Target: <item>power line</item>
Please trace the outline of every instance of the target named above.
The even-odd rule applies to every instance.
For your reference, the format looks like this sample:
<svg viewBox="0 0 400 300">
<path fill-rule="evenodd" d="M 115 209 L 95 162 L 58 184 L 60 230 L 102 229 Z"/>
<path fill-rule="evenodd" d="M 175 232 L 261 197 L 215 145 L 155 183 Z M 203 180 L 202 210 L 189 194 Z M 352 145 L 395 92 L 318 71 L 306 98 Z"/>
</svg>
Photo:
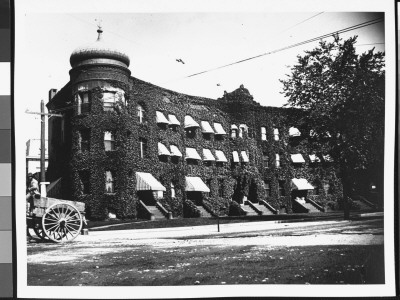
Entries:
<svg viewBox="0 0 400 300">
<path fill-rule="evenodd" d="M 325 12 L 322 12 L 318 13 L 298 23 L 297 23 L 290 27 L 282 31 L 281 33 L 285 32 L 301 24 L 306 22 L 307 21 L 313 18 L 318 16 L 319 15 L 324 13 Z"/>
<path fill-rule="evenodd" d="M 358 29 L 375 24 L 382 22 L 383 18 L 376 19 L 365 22 L 355 25 L 336 31 L 316 37 L 311 39 L 294 44 L 285 47 L 261 54 L 244 59 L 231 63 L 225 65 L 210 69 L 200 72 L 189 75 L 180 79 L 193 77 L 199 75 L 220 69 L 237 64 L 258 58 L 264 56 L 272 54 L 279 52 L 309 43 L 323 39 L 327 37 L 331 37 L 334 34 L 339 34 Z"/>
</svg>

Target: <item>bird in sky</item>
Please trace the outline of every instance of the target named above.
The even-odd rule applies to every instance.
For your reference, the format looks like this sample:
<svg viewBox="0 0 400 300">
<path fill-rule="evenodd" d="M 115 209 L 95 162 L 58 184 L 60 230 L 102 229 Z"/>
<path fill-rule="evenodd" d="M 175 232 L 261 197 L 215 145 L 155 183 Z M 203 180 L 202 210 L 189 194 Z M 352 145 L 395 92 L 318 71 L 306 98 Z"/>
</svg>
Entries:
<svg viewBox="0 0 400 300">
<path fill-rule="evenodd" d="M 221 86 L 220 83 L 217 83 L 217 86 Z"/>
<path fill-rule="evenodd" d="M 185 62 L 181 59 L 176 59 L 177 62 L 182 62 L 180 63 L 185 64 Z"/>
</svg>

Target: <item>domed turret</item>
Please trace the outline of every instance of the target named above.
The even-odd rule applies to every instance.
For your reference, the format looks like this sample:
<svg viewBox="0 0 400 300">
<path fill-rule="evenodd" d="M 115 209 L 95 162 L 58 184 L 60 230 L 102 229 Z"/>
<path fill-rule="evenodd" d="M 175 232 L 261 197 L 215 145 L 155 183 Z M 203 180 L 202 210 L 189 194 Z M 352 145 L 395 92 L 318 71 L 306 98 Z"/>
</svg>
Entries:
<svg viewBox="0 0 400 300">
<path fill-rule="evenodd" d="M 102 35 L 103 31 L 99 25 L 98 36 L 97 40 L 93 43 L 83 46 L 76 48 L 72 53 L 70 57 L 70 63 L 73 68 L 85 65 L 106 64 L 115 65 L 127 68 L 129 67 L 130 61 L 129 56 L 119 50 L 114 46 L 104 41 Z"/>
</svg>

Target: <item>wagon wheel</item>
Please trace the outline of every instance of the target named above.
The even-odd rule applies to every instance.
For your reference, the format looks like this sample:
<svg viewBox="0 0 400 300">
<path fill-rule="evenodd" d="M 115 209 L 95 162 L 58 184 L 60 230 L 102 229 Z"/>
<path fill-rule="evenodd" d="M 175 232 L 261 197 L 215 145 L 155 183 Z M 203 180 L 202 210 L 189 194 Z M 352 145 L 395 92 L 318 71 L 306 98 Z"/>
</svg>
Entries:
<svg viewBox="0 0 400 300">
<path fill-rule="evenodd" d="M 80 233 L 82 226 L 82 218 L 80 212 L 72 205 L 65 203 L 58 203 L 53 205 L 46 209 L 45 213 L 42 218 L 42 228 L 45 235 L 51 240 L 57 242 L 63 242 L 72 240 L 76 238 Z"/>
</svg>

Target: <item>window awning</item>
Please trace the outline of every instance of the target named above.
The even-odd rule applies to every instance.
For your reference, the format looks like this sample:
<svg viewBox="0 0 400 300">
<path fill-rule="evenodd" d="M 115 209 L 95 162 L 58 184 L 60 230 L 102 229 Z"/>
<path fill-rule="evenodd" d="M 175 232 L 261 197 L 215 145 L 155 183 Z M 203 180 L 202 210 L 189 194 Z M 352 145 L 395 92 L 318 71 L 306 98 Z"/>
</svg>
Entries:
<svg viewBox="0 0 400 300">
<path fill-rule="evenodd" d="M 172 156 L 182 157 L 182 154 L 177 146 L 173 145 L 170 145 L 171 155 Z"/>
<path fill-rule="evenodd" d="M 249 162 L 249 159 L 247 155 L 246 151 L 241 151 L 242 161 L 245 162 Z"/>
<path fill-rule="evenodd" d="M 313 190 L 314 188 L 306 179 L 302 178 L 301 179 L 293 178 L 291 181 L 291 189 L 294 190 Z"/>
<path fill-rule="evenodd" d="M 217 135 L 225 135 L 227 134 L 220 123 L 215 123 L 214 121 L 214 127 L 216 136 Z"/>
<path fill-rule="evenodd" d="M 175 125 L 179 126 L 181 125 L 179 121 L 177 119 L 175 115 L 171 114 L 168 115 L 169 123 L 171 125 Z"/>
<path fill-rule="evenodd" d="M 314 154 L 310 154 L 312 155 L 309 155 L 310 160 L 312 163 L 319 162 L 320 162 L 320 158 L 316 155 Z"/>
<path fill-rule="evenodd" d="M 233 162 L 238 163 L 239 163 L 239 156 L 237 151 L 233 151 L 232 154 L 233 158 Z"/>
<path fill-rule="evenodd" d="M 215 152 L 216 156 L 216 161 L 219 162 L 227 162 L 227 158 L 225 156 L 224 152 L 220 150 L 216 150 Z"/>
<path fill-rule="evenodd" d="M 296 128 L 294 127 L 290 127 L 289 130 L 289 136 L 292 137 L 296 137 L 301 135 L 300 131 Z"/>
<path fill-rule="evenodd" d="M 166 188 L 155 178 L 154 178 L 152 174 L 143 172 L 136 172 L 136 190 L 139 191 L 147 190 L 158 191 L 166 191 Z"/>
<path fill-rule="evenodd" d="M 170 123 L 167 119 L 162 112 L 158 111 L 156 111 L 156 122 L 159 124 L 168 124 Z"/>
<path fill-rule="evenodd" d="M 210 190 L 200 177 L 186 177 L 186 184 L 185 191 L 208 192 L 210 192 Z"/>
<path fill-rule="evenodd" d="M 300 154 L 291 154 L 291 159 L 293 163 L 305 163 L 305 161 L 302 155 Z"/>
<path fill-rule="evenodd" d="M 214 132 L 209 122 L 205 121 L 201 121 L 201 123 L 202 133 L 206 133 L 213 134 Z"/>
<path fill-rule="evenodd" d="M 231 126 L 231 130 L 232 129 L 238 130 L 238 127 L 234 124 L 232 124 Z"/>
<path fill-rule="evenodd" d="M 190 159 L 201 160 L 201 158 L 199 154 L 198 153 L 195 148 L 186 148 L 186 154 L 185 159 Z"/>
<path fill-rule="evenodd" d="M 191 116 L 187 115 L 185 117 L 184 123 L 184 127 L 187 128 L 196 127 L 200 127 L 198 123 L 195 121 L 194 120 Z"/>
<path fill-rule="evenodd" d="M 203 149 L 203 155 L 204 159 L 202 160 L 207 161 L 215 161 L 215 159 L 213 155 L 210 150 L 211 149 Z"/>
<path fill-rule="evenodd" d="M 169 151 L 165 145 L 159 142 L 158 145 L 158 155 L 169 155 L 167 156 L 171 155 Z"/>
</svg>

